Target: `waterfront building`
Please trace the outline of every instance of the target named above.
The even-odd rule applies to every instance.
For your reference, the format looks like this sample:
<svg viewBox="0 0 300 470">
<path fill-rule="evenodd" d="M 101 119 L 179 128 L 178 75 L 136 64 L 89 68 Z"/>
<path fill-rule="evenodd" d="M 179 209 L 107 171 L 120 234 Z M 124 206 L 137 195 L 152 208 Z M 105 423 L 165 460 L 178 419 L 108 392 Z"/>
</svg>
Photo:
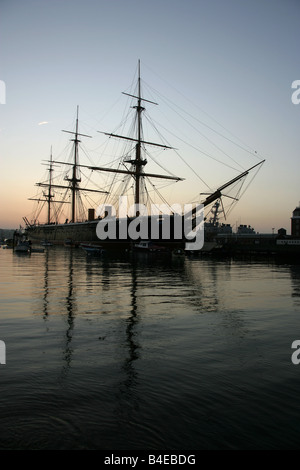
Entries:
<svg viewBox="0 0 300 470">
<path fill-rule="evenodd" d="M 294 209 L 293 214 L 291 218 L 291 236 L 293 237 L 300 238 L 300 206 L 299 206 Z"/>
</svg>

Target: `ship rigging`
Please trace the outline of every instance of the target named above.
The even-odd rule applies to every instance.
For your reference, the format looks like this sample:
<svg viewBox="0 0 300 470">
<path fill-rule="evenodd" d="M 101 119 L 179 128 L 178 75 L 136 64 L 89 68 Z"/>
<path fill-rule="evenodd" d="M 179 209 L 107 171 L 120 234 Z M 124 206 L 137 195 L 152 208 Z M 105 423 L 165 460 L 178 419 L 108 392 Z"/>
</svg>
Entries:
<svg viewBox="0 0 300 470">
<path fill-rule="evenodd" d="M 79 223 L 77 215 L 78 197 L 83 192 L 97 193 L 105 196 L 105 200 L 113 197 L 112 187 L 100 189 L 81 187 L 81 181 L 80 170 L 85 169 L 102 174 L 109 173 L 126 178 L 123 188 L 128 186 L 128 177 L 134 181 L 134 201 L 136 210 L 135 217 L 139 215 L 139 206 L 143 202 L 142 195 L 146 180 L 154 178 L 171 182 L 179 182 L 185 179 L 171 173 L 167 174 L 158 174 L 144 171 L 148 162 L 146 150 L 147 145 L 164 150 L 172 150 L 171 146 L 161 143 L 152 142 L 144 139 L 142 118 L 146 103 L 156 106 L 156 102 L 142 98 L 141 88 L 140 61 L 138 67 L 137 93 L 122 93 L 137 101 L 133 107 L 135 111 L 135 136 L 97 131 L 112 139 L 118 139 L 130 144 L 135 156 L 130 157 L 131 151 L 124 152 L 117 167 L 88 164 L 79 164 L 79 150 L 80 138 L 91 138 L 92 136 L 79 132 L 79 112 L 77 108 L 75 131 L 62 131 L 72 134 L 73 150 L 73 162 L 64 162 L 60 160 L 53 160 L 52 151 L 49 162 L 48 175 L 48 181 L 35 184 L 44 191 L 42 197 L 30 198 L 40 203 L 47 203 L 47 219 L 46 224 L 38 224 L 35 219 L 30 221 L 27 216 L 23 218 L 27 227 L 28 233 L 32 236 L 38 235 L 48 239 L 46 226 L 50 227 L 51 223 L 52 208 L 57 204 L 61 207 L 64 202 L 70 204 L 71 212 L 69 223 L 74 224 Z M 233 201 L 237 201 L 239 197 L 232 197 L 225 193 L 227 189 L 242 181 L 255 169 L 259 169 L 264 162 L 262 160 L 223 184 L 208 193 L 201 194 L 207 196 L 199 202 L 205 207 L 224 197 L 232 198 Z M 66 165 L 72 172 L 64 176 L 64 182 L 59 183 L 53 182 L 53 172 L 56 165 Z M 65 198 L 57 200 L 55 195 L 57 190 L 63 190 L 70 195 L 69 202 Z M 92 235 L 87 235 L 87 231 L 83 231 L 82 238 L 77 231 L 74 235 L 81 241 L 85 241 L 85 238 L 92 239 Z M 61 230 L 51 230 L 52 238 L 65 238 Z M 66 224 L 59 223 L 57 211 L 56 218 L 52 223 L 57 226 Z M 95 219 L 93 211 L 87 222 L 91 222 Z"/>
</svg>

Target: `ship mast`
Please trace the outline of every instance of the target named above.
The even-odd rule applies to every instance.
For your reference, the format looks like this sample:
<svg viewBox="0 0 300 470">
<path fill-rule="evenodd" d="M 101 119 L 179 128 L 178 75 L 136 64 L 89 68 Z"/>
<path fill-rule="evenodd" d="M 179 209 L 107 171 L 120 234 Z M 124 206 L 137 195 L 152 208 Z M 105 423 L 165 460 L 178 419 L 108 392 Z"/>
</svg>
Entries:
<svg viewBox="0 0 300 470">
<path fill-rule="evenodd" d="M 141 147 L 142 125 L 142 113 L 144 109 L 141 105 L 141 88 L 140 65 L 140 60 L 138 66 L 139 67 L 138 76 L 138 102 L 136 107 L 137 113 L 137 123 L 138 127 L 137 132 L 136 157 L 135 164 L 136 177 L 135 186 L 135 203 L 138 204 L 140 203 L 140 181 L 142 172 L 142 168 L 147 162 L 141 158 Z"/>
<path fill-rule="evenodd" d="M 52 150 L 52 145 L 51 147 L 50 159 L 49 174 L 49 180 L 48 195 L 47 200 L 48 198 L 48 204 L 47 219 L 47 223 L 50 224 L 51 218 L 51 200 L 53 196 L 51 193 L 52 189 L 51 184 L 52 186 L 52 175 L 53 169 Z"/>
<path fill-rule="evenodd" d="M 77 184 L 76 172 L 76 167 L 84 167 L 93 171 L 108 172 L 131 175 L 135 180 L 135 194 L 134 200 L 136 205 L 140 204 L 141 199 L 140 195 L 141 191 L 141 178 L 146 177 L 159 178 L 177 181 L 182 181 L 183 179 L 176 176 L 147 173 L 143 172 L 143 167 L 147 164 L 147 160 L 142 158 L 142 144 L 149 145 L 166 149 L 171 149 L 173 148 L 163 144 L 143 140 L 142 123 L 142 112 L 146 109 L 142 106 L 142 102 L 147 102 L 156 105 L 158 104 L 154 102 L 141 97 L 141 86 L 140 59 L 138 65 L 138 78 L 137 95 L 133 95 L 128 93 L 123 92 L 124 95 L 137 99 L 137 104 L 134 108 L 137 114 L 137 120 L 136 137 L 131 137 L 99 131 L 97 131 L 111 137 L 127 140 L 135 142 L 135 159 L 124 160 L 124 163 L 130 163 L 133 167 L 130 169 L 115 169 L 111 168 L 87 165 L 79 165 L 77 161 L 77 149 L 79 141 L 78 136 L 83 134 L 78 134 L 78 118 L 77 120 L 75 136 L 75 154 L 73 168 L 73 176 L 70 180 L 74 199 L 74 195 L 78 189 Z M 202 203 L 204 207 L 214 202 L 222 196 L 222 191 L 236 182 L 247 176 L 250 171 L 263 163 L 263 160 L 221 186 L 206 198 Z M 194 215 L 198 209 L 194 207 L 189 215 Z M 65 162 L 57 161 L 55 163 L 62 164 Z M 138 216 L 139 212 L 137 207 L 136 216 Z M 70 162 L 66 164 L 72 165 Z"/>
<path fill-rule="evenodd" d="M 51 193 L 51 189 L 56 188 L 63 189 L 67 189 L 71 190 L 71 222 L 76 222 L 76 199 L 77 193 L 81 190 L 85 192 L 90 192 L 103 193 L 107 194 L 107 191 L 98 190 L 85 188 L 83 189 L 80 188 L 78 183 L 81 182 L 81 178 L 77 178 L 78 171 L 78 167 L 83 166 L 78 164 L 78 150 L 80 141 L 79 136 L 87 137 L 91 138 L 91 136 L 79 133 L 78 130 L 78 120 L 79 108 L 77 105 L 77 110 L 75 132 L 63 130 L 63 132 L 69 133 L 74 135 L 74 139 L 70 140 L 74 142 L 74 159 L 72 163 L 61 162 L 57 162 L 52 160 L 52 153 L 51 151 L 50 166 L 50 172 L 49 183 L 36 183 L 37 186 L 44 187 L 48 187 L 48 194 L 47 198 L 48 202 L 48 223 L 50 223 L 50 206 L 51 202 L 69 203 L 64 201 L 51 201 L 52 196 Z M 70 165 L 72 166 L 72 178 L 65 177 L 64 180 L 70 182 L 69 186 L 57 184 L 52 184 L 51 172 L 53 171 L 52 168 L 53 163 L 56 163 Z"/>
<path fill-rule="evenodd" d="M 116 134 L 98 131 L 108 136 L 131 141 L 136 142 L 135 149 L 135 159 L 124 160 L 124 163 L 129 163 L 134 166 L 131 170 L 111 169 L 101 167 L 89 166 L 91 170 L 106 171 L 131 175 L 135 180 L 135 190 L 134 201 L 137 206 L 141 201 L 141 178 L 146 177 L 151 177 L 167 179 L 181 182 L 182 178 L 175 176 L 152 174 L 145 173 L 142 168 L 147 164 L 147 160 L 142 158 L 142 144 L 152 145 L 157 147 L 161 147 L 165 149 L 171 149 L 172 147 L 162 144 L 151 142 L 143 141 L 142 120 L 142 113 L 145 109 L 142 105 L 142 101 L 157 105 L 155 102 L 142 98 L 141 93 L 141 85 L 140 60 L 138 62 L 138 86 L 137 95 L 133 95 L 128 93 L 123 92 L 123 94 L 131 97 L 137 99 L 137 104 L 134 108 L 137 114 L 137 122 L 136 137 L 133 138 Z M 139 216 L 139 211 L 137 209 L 136 216 Z"/>
<path fill-rule="evenodd" d="M 64 201 L 57 200 L 51 199 L 55 197 L 52 193 L 53 186 L 57 186 L 52 184 L 52 176 L 53 170 L 54 172 L 53 166 L 55 166 L 52 158 L 52 145 L 50 154 L 49 165 L 48 172 L 49 170 L 49 182 L 47 183 L 38 183 L 37 185 L 39 186 L 48 187 L 48 191 L 47 193 L 43 193 L 44 198 L 46 199 L 36 198 L 28 198 L 28 200 L 31 200 L 39 202 L 47 202 L 47 224 L 51 224 L 51 204 L 54 203 L 64 203 Z M 30 225 L 30 224 L 26 218 L 22 218 L 25 220 L 26 225 Z"/>
<path fill-rule="evenodd" d="M 70 140 L 74 142 L 74 158 L 72 174 L 72 178 L 65 177 L 65 180 L 71 182 L 70 187 L 72 196 L 71 209 L 71 222 L 75 222 L 76 212 L 76 196 L 78 189 L 78 183 L 81 182 L 81 178 L 77 178 L 78 156 L 78 146 L 81 141 L 77 138 L 80 136 L 91 137 L 83 134 L 79 134 L 78 129 L 78 105 L 77 110 L 76 125 L 75 132 L 67 131 L 62 131 L 74 134 L 75 138 Z"/>
</svg>

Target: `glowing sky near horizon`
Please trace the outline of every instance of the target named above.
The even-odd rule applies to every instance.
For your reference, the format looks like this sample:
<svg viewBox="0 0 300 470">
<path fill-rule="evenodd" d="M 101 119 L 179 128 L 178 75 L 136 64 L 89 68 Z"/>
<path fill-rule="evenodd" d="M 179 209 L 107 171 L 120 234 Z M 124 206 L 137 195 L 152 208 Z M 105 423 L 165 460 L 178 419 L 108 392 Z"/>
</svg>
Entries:
<svg viewBox="0 0 300 470">
<path fill-rule="evenodd" d="M 95 154 L 103 139 L 98 130 L 112 132 L 121 119 L 117 102 L 122 99 L 121 92 L 129 88 L 140 58 L 143 79 L 164 95 L 179 101 L 179 106 L 188 105 L 188 112 L 199 112 L 199 119 L 204 120 L 206 112 L 250 147 L 266 162 L 226 222 L 233 224 L 240 223 L 250 225 L 260 232 L 269 232 L 284 227 L 290 233 L 290 216 L 300 200 L 299 169 L 299 129 L 300 105 L 292 102 L 292 83 L 300 78 L 299 53 L 300 34 L 299 30 L 300 2 L 296 0 L 151 0 L 84 0 L 0 0 L 0 78 L 6 85 L 6 104 L 0 104 L 0 228 L 15 228 L 24 223 L 22 217 L 32 211 L 32 202 L 27 200 L 35 193 L 34 185 L 45 171 L 40 162 L 49 158 L 51 144 L 56 156 L 68 140 L 61 130 L 72 129 L 76 107 L 80 105 L 81 131 L 93 135 L 93 143 L 88 143 Z M 219 171 L 211 159 L 196 157 L 190 149 L 183 156 L 210 185 L 219 184 L 236 175 L 221 167 Z M 191 195 L 187 181 L 181 191 L 188 197 L 207 189 L 193 178 Z M 172 173 L 182 175 L 180 161 L 168 162 L 168 156 L 162 164 L 172 164 Z M 190 138 L 205 149 L 205 138 L 196 132 Z M 245 168 L 259 161 L 241 155 L 241 166 Z M 172 198 L 177 196 L 180 189 L 177 185 Z M 160 111 L 165 113 L 164 106 L 160 102 Z M 108 110 L 115 105 L 116 113 Z M 166 114 L 166 121 L 174 117 Z"/>
</svg>

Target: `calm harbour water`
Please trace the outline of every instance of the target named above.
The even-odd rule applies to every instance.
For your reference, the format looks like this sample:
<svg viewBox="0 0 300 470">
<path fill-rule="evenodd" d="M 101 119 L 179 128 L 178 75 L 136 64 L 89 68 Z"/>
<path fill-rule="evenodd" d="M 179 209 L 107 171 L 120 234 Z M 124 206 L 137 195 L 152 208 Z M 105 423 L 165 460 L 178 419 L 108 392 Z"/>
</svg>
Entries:
<svg viewBox="0 0 300 470">
<path fill-rule="evenodd" d="M 19 255 L 10 250 L 0 249 L 0 339 L 6 343 L 6 364 L 0 365 L 0 449 L 202 450 L 209 449 L 300 449 L 300 404 L 298 396 L 300 385 L 300 366 L 292 363 L 292 342 L 300 337 L 300 263 L 278 263 L 273 260 L 219 260 L 199 258 L 174 259 L 165 256 L 129 255 L 117 258 L 88 256 L 80 249 L 49 247 L 45 252 Z"/>
</svg>

